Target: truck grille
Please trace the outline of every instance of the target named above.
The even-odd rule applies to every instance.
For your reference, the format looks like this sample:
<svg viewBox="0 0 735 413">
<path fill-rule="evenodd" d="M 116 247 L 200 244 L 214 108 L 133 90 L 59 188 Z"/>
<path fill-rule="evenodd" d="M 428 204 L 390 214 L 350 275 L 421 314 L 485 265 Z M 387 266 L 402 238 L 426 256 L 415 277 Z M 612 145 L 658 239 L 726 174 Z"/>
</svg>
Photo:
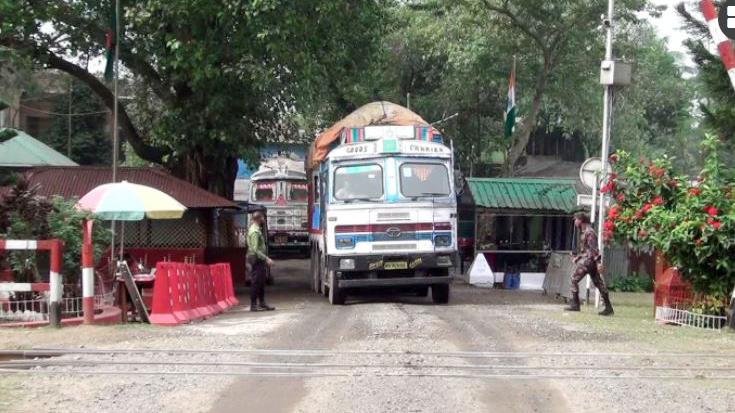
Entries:
<svg viewBox="0 0 735 413">
<path fill-rule="evenodd" d="M 377 216 L 377 220 L 381 221 L 396 220 L 402 220 L 409 219 L 410 217 L 410 213 L 406 212 L 384 212 L 382 213 L 378 213 Z"/>
<path fill-rule="evenodd" d="M 406 250 L 404 251 L 413 250 L 417 250 L 417 244 L 375 244 L 371 247 L 373 251 L 385 251 Z"/>
</svg>

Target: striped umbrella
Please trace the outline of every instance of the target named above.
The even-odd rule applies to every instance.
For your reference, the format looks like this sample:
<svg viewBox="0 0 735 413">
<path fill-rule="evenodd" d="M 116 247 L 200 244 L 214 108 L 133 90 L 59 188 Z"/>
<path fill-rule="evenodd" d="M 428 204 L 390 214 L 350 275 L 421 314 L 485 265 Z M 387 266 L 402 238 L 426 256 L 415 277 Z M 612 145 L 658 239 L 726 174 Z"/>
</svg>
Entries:
<svg viewBox="0 0 735 413">
<path fill-rule="evenodd" d="M 135 184 L 125 181 L 117 183 L 113 183 L 101 185 L 93 189 L 78 201 L 77 208 L 92 212 L 98 219 L 120 221 L 139 221 L 145 219 L 180 219 L 187 208 L 172 197 L 161 191 L 147 186 Z"/>
</svg>

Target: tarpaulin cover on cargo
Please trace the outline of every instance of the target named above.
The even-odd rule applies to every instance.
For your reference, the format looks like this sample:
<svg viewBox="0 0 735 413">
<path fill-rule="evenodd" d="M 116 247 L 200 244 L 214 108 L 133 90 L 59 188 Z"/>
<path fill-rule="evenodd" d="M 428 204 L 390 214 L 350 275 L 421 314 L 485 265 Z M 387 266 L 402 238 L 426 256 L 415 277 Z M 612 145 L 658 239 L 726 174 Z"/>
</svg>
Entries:
<svg viewBox="0 0 735 413">
<path fill-rule="evenodd" d="M 380 125 L 403 126 L 429 126 L 429 123 L 415 113 L 404 107 L 387 101 L 379 101 L 364 105 L 336 123 L 319 135 L 309 149 L 306 159 L 306 169 L 310 170 L 325 158 L 332 144 L 339 139 L 342 129 L 349 128 Z"/>
</svg>

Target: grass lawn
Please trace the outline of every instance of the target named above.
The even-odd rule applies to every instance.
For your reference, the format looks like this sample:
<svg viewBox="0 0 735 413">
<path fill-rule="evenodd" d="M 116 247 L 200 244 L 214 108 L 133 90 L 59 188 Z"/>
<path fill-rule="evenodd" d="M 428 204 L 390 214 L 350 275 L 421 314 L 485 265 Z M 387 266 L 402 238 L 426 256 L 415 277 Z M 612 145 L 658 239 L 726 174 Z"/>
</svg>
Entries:
<svg viewBox="0 0 735 413">
<path fill-rule="evenodd" d="M 584 325 L 594 332 L 618 335 L 633 341 L 651 345 L 658 351 L 685 351 L 692 352 L 715 351 L 735 351 L 735 331 L 727 328 L 720 331 L 714 331 L 695 328 L 660 324 L 654 321 L 653 294 L 647 293 L 611 293 L 611 299 L 616 313 L 613 317 L 601 317 L 596 314 L 599 310 L 591 306 L 583 306 L 581 313 L 555 312 L 548 312 L 544 314 L 560 321 Z"/>
</svg>

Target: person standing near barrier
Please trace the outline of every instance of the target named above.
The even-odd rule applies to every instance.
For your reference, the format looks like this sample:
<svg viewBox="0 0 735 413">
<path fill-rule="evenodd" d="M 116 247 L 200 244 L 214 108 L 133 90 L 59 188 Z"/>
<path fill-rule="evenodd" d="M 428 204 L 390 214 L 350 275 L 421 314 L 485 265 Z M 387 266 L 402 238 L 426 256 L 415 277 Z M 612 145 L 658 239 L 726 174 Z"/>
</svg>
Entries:
<svg viewBox="0 0 735 413">
<path fill-rule="evenodd" d="M 264 214 L 258 210 L 252 216 L 252 222 L 248 229 L 247 242 L 248 247 L 247 256 L 247 260 L 251 267 L 251 294 L 250 292 L 251 304 L 250 311 L 271 311 L 276 309 L 267 305 L 265 299 L 265 287 L 267 275 L 267 268 L 273 266 L 273 260 L 266 255 L 266 244 L 262 229 L 264 222 Z"/>
<path fill-rule="evenodd" d="M 571 276 L 571 302 L 569 306 L 564 309 L 567 311 L 580 311 L 579 286 L 579 282 L 588 274 L 596 287 L 599 291 L 604 303 L 605 308 L 598 314 L 604 316 L 609 316 L 614 314 L 613 308 L 609 298 L 609 293 L 604 280 L 601 276 L 598 267 L 600 259 L 597 236 L 590 223 L 589 216 L 582 212 L 575 214 L 574 224 L 581 234 L 581 249 L 580 253 L 573 256 L 574 270 Z"/>
</svg>

